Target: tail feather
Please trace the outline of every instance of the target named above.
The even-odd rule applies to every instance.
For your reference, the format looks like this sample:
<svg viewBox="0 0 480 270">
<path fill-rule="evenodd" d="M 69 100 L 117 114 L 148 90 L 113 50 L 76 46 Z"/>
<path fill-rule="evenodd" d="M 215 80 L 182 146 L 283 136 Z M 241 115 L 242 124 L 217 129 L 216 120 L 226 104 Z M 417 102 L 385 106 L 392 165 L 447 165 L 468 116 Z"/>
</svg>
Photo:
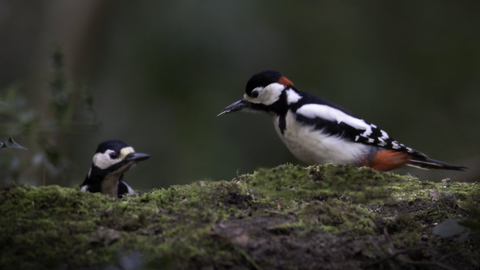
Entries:
<svg viewBox="0 0 480 270">
<path fill-rule="evenodd" d="M 463 171 L 468 168 L 467 167 L 455 165 L 436 160 L 428 158 L 426 160 L 422 160 L 414 158 L 413 157 L 409 164 L 405 164 L 409 166 L 427 170 L 432 169 L 437 169 L 454 170 Z"/>
</svg>

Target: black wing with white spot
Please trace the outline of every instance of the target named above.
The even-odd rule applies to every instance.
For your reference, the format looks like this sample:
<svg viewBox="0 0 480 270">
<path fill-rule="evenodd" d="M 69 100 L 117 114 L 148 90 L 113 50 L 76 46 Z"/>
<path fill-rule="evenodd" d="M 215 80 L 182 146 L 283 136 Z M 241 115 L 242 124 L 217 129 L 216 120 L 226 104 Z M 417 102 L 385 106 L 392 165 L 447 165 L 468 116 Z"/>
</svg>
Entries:
<svg viewBox="0 0 480 270">
<path fill-rule="evenodd" d="M 386 149 L 397 150 L 395 151 L 405 152 L 409 153 L 417 157 L 428 159 L 428 157 L 424 154 L 411 148 L 406 146 L 403 144 L 398 142 L 392 138 L 384 131 L 379 128 L 373 124 L 369 124 L 371 128 L 371 132 L 369 135 L 365 135 L 362 131 L 357 132 L 357 134 L 353 139 L 353 141 L 368 144 L 379 146 Z"/>
<path fill-rule="evenodd" d="M 426 155 L 402 144 L 393 139 L 384 131 L 378 128 L 376 125 L 368 123 L 351 112 L 337 105 L 307 93 L 301 92 L 302 97 L 296 105 L 292 106 L 292 110 L 295 114 L 297 121 L 309 126 L 313 126 L 316 130 L 320 130 L 332 136 L 337 136 L 351 140 L 360 143 L 377 146 L 401 152 L 406 152 L 421 159 L 428 159 Z"/>
</svg>

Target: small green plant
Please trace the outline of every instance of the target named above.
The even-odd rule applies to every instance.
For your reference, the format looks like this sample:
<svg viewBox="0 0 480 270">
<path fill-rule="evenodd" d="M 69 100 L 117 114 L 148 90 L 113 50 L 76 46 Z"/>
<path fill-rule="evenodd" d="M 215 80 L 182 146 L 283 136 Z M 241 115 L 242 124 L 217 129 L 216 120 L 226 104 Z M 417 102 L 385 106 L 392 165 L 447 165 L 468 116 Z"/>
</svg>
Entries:
<svg viewBox="0 0 480 270">
<path fill-rule="evenodd" d="M 29 98 L 20 84 L 14 83 L 0 91 L 0 138 L 10 136 L 8 141 L 0 142 L 0 184 L 21 183 L 29 183 L 34 185 L 43 184 L 68 184 L 72 166 L 68 157 L 69 135 L 78 131 L 91 131 L 98 126 L 98 121 L 93 109 L 93 94 L 86 86 L 76 86 L 67 79 L 63 64 L 64 58 L 61 49 L 57 48 L 52 55 L 52 62 L 50 76 L 48 80 L 49 87 L 42 88 L 43 93 L 37 96 L 48 98 L 36 98 L 34 102 Z M 12 137 L 18 140 L 30 150 L 28 151 L 8 151 L 8 148 L 27 149 L 15 142 Z"/>
</svg>

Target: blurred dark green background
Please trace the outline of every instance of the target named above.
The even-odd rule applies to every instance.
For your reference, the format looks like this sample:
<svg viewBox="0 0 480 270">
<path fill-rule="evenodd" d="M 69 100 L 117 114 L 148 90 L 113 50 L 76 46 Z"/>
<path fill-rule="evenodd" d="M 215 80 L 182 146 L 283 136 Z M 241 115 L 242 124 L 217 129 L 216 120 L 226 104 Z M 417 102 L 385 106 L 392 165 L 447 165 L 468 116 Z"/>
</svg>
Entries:
<svg viewBox="0 0 480 270">
<path fill-rule="evenodd" d="M 59 138 L 71 160 L 71 177 L 56 184 L 71 186 L 81 183 L 89 169 L 92 156 L 99 142 L 110 139 L 121 139 L 134 146 L 137 152 L 149 153 L 153 157 L 127 174 L 126 179 L 136 190 L 188 183 L 199 179 L 230 180 L 238 173 L 249 173 L 260 167 L 272 167 L 287 162 L 298 163 L 276 135 L 270 118 L 265 115 L 237 114 L 215 117 L 224 107 L 242 97 L 247 80 L 255 73 L 269 69 L 279 70 L 301 90 L 313 93 L 349 109 L 385 130 L 394 138 L 437 159 L 470 167 L 467 172 L 402 170 L 429 180 L 438 180 L 448 177 L 457 180 L 478 181 L 480 174 L 480 1 L 175 1 L 46 1 L 30 1 L 9 0 L 0 2 L 0 90 L 14 83 L 20 83 L 30 105 L 41 113 L 47 111 L 48 95 L 46 91 L 52 53 L 58 45 L 64 50 L 67 77 L 76 85 L 85 84 L 94 92 L 94 108 L 101 122 L 100 128 L 86 132 L 79 131 L 62 134 Z M 46 175 L 46 184 L 57 182 Z M 2 140 L 6 140 L 9 134 L 0 134 Z"/>
</svg>

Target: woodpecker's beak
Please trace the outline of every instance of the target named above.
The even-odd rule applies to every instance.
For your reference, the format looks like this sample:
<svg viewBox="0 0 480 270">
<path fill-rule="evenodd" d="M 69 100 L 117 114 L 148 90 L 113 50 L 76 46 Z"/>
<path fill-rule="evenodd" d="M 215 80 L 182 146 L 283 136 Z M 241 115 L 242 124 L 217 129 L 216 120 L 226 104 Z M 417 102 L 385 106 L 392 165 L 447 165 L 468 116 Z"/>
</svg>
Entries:
<svg viewBox="0 0 480 270">
<path fill-rule="evenodd" d="M 130 153 L 124 160 L 128 161 L 132 161 L 137 162 L 145 160 L 149 158 L 150 156 L 151 155 L 140 153 Z"/>
<path fill-rule="evenodd" d="M 223 114 L 239 111 L 251 107 L 251 103 L 242 98 L 242 99 L 237 101 L 223 109 L 217 116 L 219 116 Z"/>
</svg>

